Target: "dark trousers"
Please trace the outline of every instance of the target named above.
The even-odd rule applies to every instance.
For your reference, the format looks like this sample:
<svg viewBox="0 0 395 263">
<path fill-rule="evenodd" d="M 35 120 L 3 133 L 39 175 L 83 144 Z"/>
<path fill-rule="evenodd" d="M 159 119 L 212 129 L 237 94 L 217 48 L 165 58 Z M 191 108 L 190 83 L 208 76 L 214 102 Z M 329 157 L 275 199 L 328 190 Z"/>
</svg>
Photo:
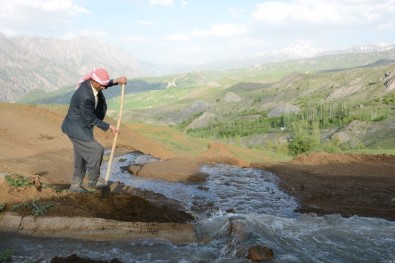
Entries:
<svg viewBox="0 0 395 263">
<path fill-rule="evenodd" d="M 74 171 L 72 180 L 71 187 L 81 187 L 86 173 L 88 175 L 88 186 L 95 186 L 100 178 L 100 168 L 103 158 L 104 151 L 104 147 L 96 141 L 86 141 L 73 138 L 69 137 L 73 145 L 74 151 Z"/>
</svg>

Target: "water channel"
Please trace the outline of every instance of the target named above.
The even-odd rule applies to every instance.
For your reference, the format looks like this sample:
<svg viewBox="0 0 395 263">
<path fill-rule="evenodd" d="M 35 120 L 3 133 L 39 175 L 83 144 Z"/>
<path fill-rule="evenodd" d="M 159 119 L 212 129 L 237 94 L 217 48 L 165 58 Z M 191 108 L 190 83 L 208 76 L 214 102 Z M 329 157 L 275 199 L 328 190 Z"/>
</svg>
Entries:
<svg viewBox="0 0 395 263">
<path fill-rule="evenodd" d="M 13 262 L 49 262 L 55 256 L 68 256 L 75 253 L 82 256 L 100 260 L 109 260 L 116 258 L 123 262 L 219 262 L 241 263 L 249 261 L 236 255 L 237 247 L 242 242 L 249 244 L 264 244 L 274 251 L 274 262 L 368 262 L 395 263 L 395 222 L 382 219 L 358 217 L 344 218 L 336 214 L 323 216 L 293 213 L 298 204 L 296 200 L 280 190 L 277 186 L 278 179 L 274 174 L 256 169 L 248 169 L 222 164 L 201 167 L 209 176 L 204 184 L 188 184 L 174 183 L 131 176 L 121 168 L 128 165 L 156 161 L 152 156 L 135 153 L 131 153 L 118 157 L 114 160 L 111 180 L 123 182 L 124 184 L 159 193 L 182 203 L 187 211 L 192 211 L 197 219 L 196 226 L 198 235 L 211 237 L 211 242 L 204 244 L 175 245 L 170 242 L 153 240 L 112 242 L 99 242 L 64 239 L 38 238 L 0 233 L 0 250 L 13 249 Z M 247 239 L 237 242 L 237 238 L 229 232 L 229 227 L 235 223 L 243 226 L 249 234 Z M 107 167 L 103 165 L 103 175 Z M 195 207 L 205 208 L 199 210 Z"/>
</svg>

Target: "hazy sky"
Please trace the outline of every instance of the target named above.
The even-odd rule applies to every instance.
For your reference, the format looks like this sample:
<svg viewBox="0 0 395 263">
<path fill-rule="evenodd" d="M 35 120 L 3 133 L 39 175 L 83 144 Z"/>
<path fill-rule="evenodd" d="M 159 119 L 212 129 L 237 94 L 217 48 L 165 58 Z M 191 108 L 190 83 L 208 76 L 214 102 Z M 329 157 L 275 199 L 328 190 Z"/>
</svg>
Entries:
<svg viewBox="0 0 395 263">
<path fill-rule="evenodd" d="M 124 47 L 138 59 L 156 62 L 204 62 L 224 58 L 255 54 L 302 44 L 331 49 L 343 48 L 361 44 L 395 43 L 395 0 L 280 0 L 276 1 L 252 0 L 99 0 L 0 0 L 0 31 L 8 36 L 23 35 L 32 35 L 45 37 L 70 38 L 77 36 L 89 36 L 103 39 L 111 44 Z"/>
</svg>

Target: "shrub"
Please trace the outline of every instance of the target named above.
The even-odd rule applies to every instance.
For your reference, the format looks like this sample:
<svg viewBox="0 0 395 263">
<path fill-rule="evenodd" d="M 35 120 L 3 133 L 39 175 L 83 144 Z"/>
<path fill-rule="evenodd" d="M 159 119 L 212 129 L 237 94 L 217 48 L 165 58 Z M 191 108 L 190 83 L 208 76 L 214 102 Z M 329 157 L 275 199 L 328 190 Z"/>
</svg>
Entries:
<svg viewBox="0 0 395 263">
<path fill-rule="evenodd" d="M 14 252 L 14 251 L 10 249 L 7 249 L 1 252 L 0 253 L 0 261 L 1 263 L 10 262 L 11 259 Z"/>
<path fill-rule="evenodd" d="M 31 185 L 32 183 L 32 181 L 28 178 L 24 176 L 18 175 L 6 175 L 5 178 L 6 181 L 9 186 L 21 187 Z"/>
<path fill-rule="evenodd" d="M 54 205 L 52 204 L 46 204 L 40 203 L 34 200 L 30 203 L 24 203 L 15 205 L 11 208 L 14 210 L 16 210 L 22 207 L 26 207 L 31 209 L 31 213 L 34 217 L 43 216 L 47 213 L 48 209 Z"/>
<path fill-rule="evenodd" d="M 307 152 L 313 149 L 313 144 L 310 138 L 308 137 L 295 137 L 297 138 L 293 138 L 288 144 L 288 147 L 290 151 L 293 155 L 298 155 L 298 154 Z"/>
<path fill-rule="evenodd" d="M 292 124 L 292 128 L 293 138 L 289 141 L 288 146 L 289 150 L 291 154 L 296 155 L 310 151 L 319 147 L 320 145 L 320 133 L 317 122 L 310 123 L 306 121 L 299 121 L 301 122 L 296 122 Z"/>
</svg>

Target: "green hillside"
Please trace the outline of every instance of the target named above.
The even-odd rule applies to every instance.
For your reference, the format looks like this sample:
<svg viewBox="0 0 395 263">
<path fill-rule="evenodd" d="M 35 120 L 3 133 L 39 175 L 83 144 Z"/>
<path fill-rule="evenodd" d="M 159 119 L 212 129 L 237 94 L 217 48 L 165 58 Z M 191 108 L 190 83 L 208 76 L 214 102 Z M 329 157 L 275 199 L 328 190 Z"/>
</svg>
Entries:
<svg viewBox="0 0 395 263">
<path fill-rule="evenodd" d="M 164 90 L 138 94 L 128 94 L 125 106 L 127 110 L 126 118 L 146 122 L 171 125 L 194 136 L 225 140 L 258 148 L 268 148 L 289 153 L 318 149 L 332 151 L 369 148 L 378 149 L 395 149 L 395 129 L 392 125 L 395 114 L 395 90 L 385 86 L 384 76 L 395 69 L 393 64 L 377 63 L 377 65 L 304 73 L 293 73 L 273 83 L 265 82 L 246 82 L 247 78 L 242 78 L 242 83 L 237 76 L 227 76 L 223 73 L 216 75 L 207 75 L 205 79 L 201 78 L 199 83 L 185 80 L 188 75 L 184 76 L 183 83 L 179 82 L 174 86 Z M 113 98 L 111 103 L 112 115 L 117 113 L 119 98 Z M 363 131 L 375 126 L 372 131 Z"/>
<path fill-rule="evenodd" d="M 200 71 L 168 76 L 129 80 L 126 90 L 123 120 L 134 121 L 171 126 L 192 136 L 221 140 L 256 148 L 291 154 L 315 150 L 338 151 L 387 150 L 395 149 L 395 87 L 391 84 L 395 74 L 395 49 L 384 52 L 357 54 L 347 54 L 288 61 L 281 63 L 267 64 L 243 69 L 223 71 Z M 33 103 L 68 103 L 74 88 L 70 87 L 61 91 L 46 93 L 37 91 L 29 94 L 22 102 Z M 105 93 L 108 101 L 109 115 L 117 118 L 120 92 L 118 88 L 109 88 Z"/>
<path fill-rule="evenodd" d="M 18 102 L 23 103 L 27 103 L 58 104 L 68 104 L 73 93 L 75 89 L 75 86 L 62 87 L 64 88 L 52 92 L 41 90 L 35 90 L 31 91 L 28 95 L 25 96 Z M 166 89 L 167 82 L 160 79 L 153 78 L 151 79 L 133 79 L 129 81 L 128 85 L 125 86 L 125 94 L 146 92 L 154 90 L 162 90 Z M 110 88 L 105 91 L 106 97 L 108 99 L 119 96 L 121 91 L 115 87 L 116 88 Z"/>
</svg>

